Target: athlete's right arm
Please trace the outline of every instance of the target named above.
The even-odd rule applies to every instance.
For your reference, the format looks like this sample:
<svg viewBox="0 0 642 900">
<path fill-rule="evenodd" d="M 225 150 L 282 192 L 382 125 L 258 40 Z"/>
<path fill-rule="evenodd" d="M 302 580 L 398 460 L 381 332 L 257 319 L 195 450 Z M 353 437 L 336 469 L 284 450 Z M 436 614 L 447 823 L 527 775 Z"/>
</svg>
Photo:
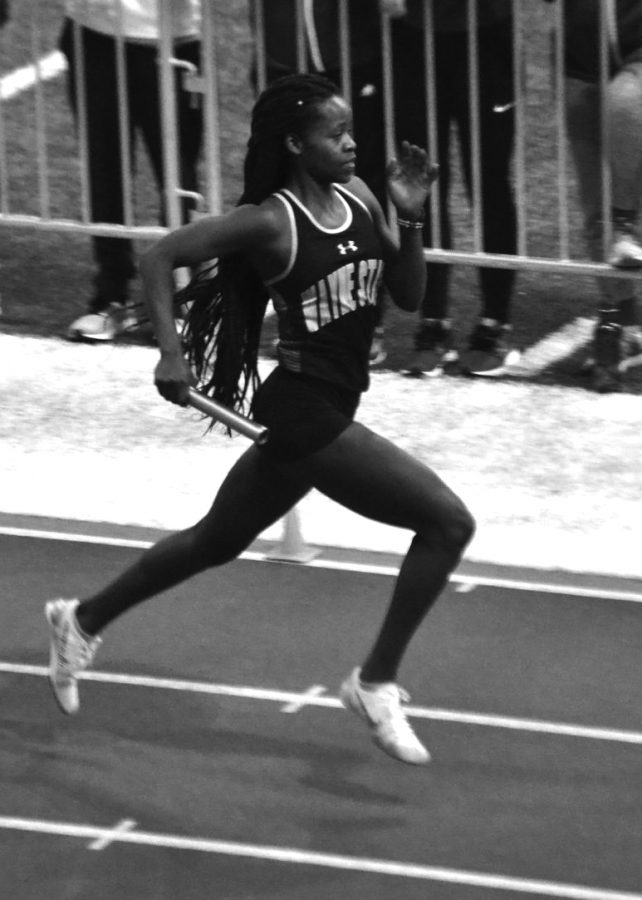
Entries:
<svg viewBox="0 0 642 900">
<path fill-rule="evenodd" d="M 145 301 L 161 355 L 155 374 L 155 381 L 160 394 L 170 401 L 186 405 L 190 376 L 174 321 L 174 270 L 183 267 L 195 267 L 202 263 L 233 252 L 246 252 L 250 258 L 263 248 L 270 251 L 279 243 L 280 221 L 273 205 L 266 203 L 259 206 L 241 206 L 224 215 L 204 218 L 184 226 L 164 236 L 141 258 L 140 269 L 144 287 Z"/>
</svg>

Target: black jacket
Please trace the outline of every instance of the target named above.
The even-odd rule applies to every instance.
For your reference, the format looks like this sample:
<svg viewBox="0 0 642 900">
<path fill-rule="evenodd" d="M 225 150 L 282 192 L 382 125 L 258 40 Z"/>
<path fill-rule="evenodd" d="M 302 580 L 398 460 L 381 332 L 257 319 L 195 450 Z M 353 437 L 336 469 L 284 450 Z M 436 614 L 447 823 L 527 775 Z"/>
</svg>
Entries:
<svg viewBox="0 0 642 900">
<path fill-rule="evenodd" d="M 296 69 L 297 61 L 296 0 L 268 0 L 264 4 L 265 45 L 269 65 L 276 70 L 291 71 Z M 378 0 L 351 0 L 348 4 L 350 35 L 351 62 L 353 67 L 379 59 L 381 55 L 380 20 Z M 338 31 L 338 0 L 316 0 L 312 5 L 315 35 L 322 62 L 322 71 L 338 70 L 340 66 L 340 43 Z M 315 69 L 314 60 L 309 57 L 308 62 L 311 72 Z"/>
<path fill-rule="evenodd" d="M 587 81 L 597 81 L 599 77 L 600 44 L 599 39 L 600 19 L 600 4 L 606 4 L 607 0 L 561 0 L 564 4 L 565 32 L 565 63 L 567 75 Z M 611 50 L 611 74 L 614 74 L 623 62 L 634 61 L 642 61 L 642 0 L 612 0 L 615 4 L 617 32 L 617 46 Z"/>
<path fill-rule="evenodd" d="M 435 31 L 442 33 L 466 32 L 468 28 L 468 7 L 467 0 L 433 0 L 433 15 Z M 477 5 L 477 21 L 480 28 L 490 27 L 511 19 L 513 0 L 480 0 Z M 407 13 L 405 20 L 408 24 L 417 27 L 423 27 L 423 0 L 407 0 Z"/>
</svg>

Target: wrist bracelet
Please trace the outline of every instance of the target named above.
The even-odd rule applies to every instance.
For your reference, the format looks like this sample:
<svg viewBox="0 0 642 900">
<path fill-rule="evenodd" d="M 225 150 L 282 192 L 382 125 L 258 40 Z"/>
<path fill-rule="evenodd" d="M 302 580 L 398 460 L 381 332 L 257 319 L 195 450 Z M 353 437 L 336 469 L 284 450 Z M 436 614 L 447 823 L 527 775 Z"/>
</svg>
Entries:
<svg viewBox="0 0 642 900">
<path fill-rule="evenodd" d="M 424 220 L 409 220 L 397 217 L 397 221 L 398 225 L 402 228 L 406 228 L 418 230 L 422 229 L 424 225 Z"/>
</svg>

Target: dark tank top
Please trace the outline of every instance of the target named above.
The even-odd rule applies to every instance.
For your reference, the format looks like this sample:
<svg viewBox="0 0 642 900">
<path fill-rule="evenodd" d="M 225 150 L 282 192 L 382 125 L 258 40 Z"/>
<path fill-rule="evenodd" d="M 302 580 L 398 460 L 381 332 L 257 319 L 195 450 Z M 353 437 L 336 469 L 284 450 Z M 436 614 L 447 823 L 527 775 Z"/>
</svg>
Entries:
<svg viewBox="0 0 642 900">
<path fill-rule="evenodd" d="M 355 195 L 340 185 L 334 185 L 346 212 L 344 223 L 333 230 L 319 225 L 296 197 L 285 188 L 276 194 L 288 211 L 292 242 L 290 259 L 284 272 L 267 283 L 279 321 L 278 361 L 287 370 L 328 381 L 354 391 L 366 390 L 369 383 L 369 352 L 376 321 L 383 267 L 382 247 L 368 209 Z"/>
</svg>

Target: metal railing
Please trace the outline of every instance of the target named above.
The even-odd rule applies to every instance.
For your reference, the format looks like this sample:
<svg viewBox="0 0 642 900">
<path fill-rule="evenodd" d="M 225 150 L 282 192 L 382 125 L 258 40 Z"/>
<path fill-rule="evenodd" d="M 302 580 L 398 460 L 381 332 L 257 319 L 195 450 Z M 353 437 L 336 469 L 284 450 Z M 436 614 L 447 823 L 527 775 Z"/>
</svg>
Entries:
<svg viewBox="0 0 642 900">
<path fill-rule="evenodd" d="M 562 2 L 547 6 L 547 24 L 555 38 L 549 76 L 550 94 L 540 119 L 528 112 L 533 101 L 529 64 L 530 42 L 524 35 L 535 0 L 513 0 L 513 30 L 515 126 L 512 178 L 517 214 L 517 254 L 511 255 L 484 252 L 482 217 L 477 21 L 479 0 L 465 0 L 469 32 L 470 124 L 473 153 L 470 215 L 463 249 L 445 249 L 441 244 L 439 220 L 439 181 L 430 204 L 434 247 L 425 250 L 427 259 L 458 264 L 630 278 L 631 272 L 622 273 L 592 259 L 584 249 L 572 251 L 572 181 L 567 150 L 566 104 L 563 51 L 564 16 Z M 74 197 L 75 211 L 55 200 L 52 185 L 62 177 L 52 164 L 51 138 L 46 91 L 54 54 L 46 55 L 41 24 L 43 5 L 33 0 L 28 4 L 33 76 L 30 131 L 34 142 L 33 170 L 21 178 L 29 183 L 31 210 L 15 208 L 13 179 L 17 153 L 11 144 L 12 123 L 7 113 L 11 99 L 0 101 L 0 225 L 152 239 L 167 230 L 151 219 L 138 222 L 133 203 L 135 176 L 131 163 L 125 51 L 122 18 L 116 36 L 116 51 L 124 216 L 122 225 L 95 221 L 90 208 L 87 112 L 83 90 L 78 90 L 78 124 L 73 157 L 65 159 L 66 178 L 73 183 L 63 200 Z M 236 52 L 234 47 L 221 48 L 218 23 L 223 0 L 205 0 L 202 4 L 202 63 L 200 71 L 175 57 L 171 32 L 171 0 L 159 0 L 158 60 L 164 154 L 164 203 L 167 227 L 174 228 L 181 223 L 181 199 L 191 197 L 201 212 L 218 213 L 223 210 L 220 101 L 234 86 L 222 78 L 228 57 Z M 533 174 L 527 151 L 544 117 L 552 123 L 548 133 L 555 144 L 555 171 L 550 180 L 550 226 L 558 234 L 554 252 L 542 254 L 529 237 L 529 208 Z M 185 190 L 179 182 L 176 100 L 173 86 L 177 68 L 182 70 L 183 85 L 203 102 L 204 134 L 200 194 Z M 437 132 L 434 60 L 433 0 L 424 0 L 424 34 L 425 82 L 417 88 L 426 92 L 426 144 L 432 158 L 436 158 Z M 385 127 L 384 140 L 388 153 L 393 153 L 396 142 L 394 128 L 395 100 L 390 19 L 381 15 L 382 84 Z M 253 54 L 258 90 L 266 84 L 266 55 L 264 38 L 265 0 L 250 0 L 249 17 L 240 25 L 253 35 Z M 342 88 L 347 95 L 351 87 L 349 0 L 337 0 L 337 42 L 339 50 Z M 309 35 L 306 30 L 307 0 L 295 0 L 296 65 L 301 72 L 309 66 Z M 607 155 L 604 151 L 602 169 L 603 236 L 605 253 L 611 239 L 611 181 Z M 608 3 L 601 3 L 600 84 L 604 98 L 608 81 L 609 37 Z M 84 84 L 80 27 L 74 28 L 77 83 Z M 609 148 L 605 105 L 601 104 L 602 147 Z M 239 147 L 235 177 L 239 177 L 242 151 Z M 60 87 L 55 97 L 62 103 Z"/>
</svg>

